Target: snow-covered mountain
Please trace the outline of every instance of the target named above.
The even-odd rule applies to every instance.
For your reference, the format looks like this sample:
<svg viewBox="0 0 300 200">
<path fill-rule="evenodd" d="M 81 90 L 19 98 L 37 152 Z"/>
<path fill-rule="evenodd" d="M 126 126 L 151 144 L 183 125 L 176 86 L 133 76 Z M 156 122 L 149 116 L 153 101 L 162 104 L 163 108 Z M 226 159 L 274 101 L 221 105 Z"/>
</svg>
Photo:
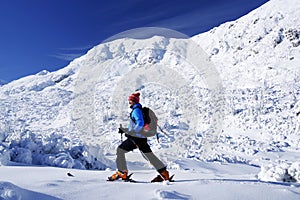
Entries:
<svg viewBox="0 0 300 200">
<path fill-rule="evenodd" d="M 300 84 L 300 38 L 299 19 L 300 3 L 297 1 L 285 1 L 277 0 L 269 2 L 252 12 L 233 22 L 228 22 L 205 33 L 193 37 L 209 55 L 219 72 L 226 92 L 226 99 L 231 110 L 230 114 L 226 115 L 225 126 L 229 130 L 224 132 L 224 136 L 222 146 L 222 150 L 224 147 L 224 143 L 229 143 L 228 148 L 237 148 L 243 155 L 247 151 L 253 159 L 255 155 L 264 152 L 294 150 L 299 151 L 299 122 L 296 115 L 299 111 L 298 105 L 300 98 L 299 94 Z M 243 148 L 245 142 L 251 144 L 252 148 Z M 238 151 L 234 155 L 239 155 Z"/>
<path fill-rule="evenodd" d="M 141 91 L 143 104 L 154 109 L 160 120 L 160 125 L 169 133 L 168 138 L 161 133 L 160 144 L 154 138 L 149 141 L 154 151 L 168 163 L 171 169 L 184 169 L 185 165 L 178 161 L 185 158 L 198 160 L 248 164 L 258 166 L 270 163 L 274 165 L 284 162 L 287 168 L 291 167 L 297 174 L 294 179 L 300 180 L 298 165 L 293 164 L 300 158 L 299 154 L 300 138 L 299 119 L 300 81 L 300 28 L 300 3 L 296 0 L 285 1 L 281 0 L 272 0 L 238 20 L 226 23 L 207 32 L 188 39 L 157 36 L 144 39 L 122 38 L 107 42 L 94 47 L 85 55 L 72 61 L 68 66 L 55 72 L 43 71 L 35 75 L 25 77 L 0 87 L 0 163 L 8 165 L 11 161 L 25 164 L 44 165 L 83 169 L 99 169 L 114 168 L 114 158 L 115 150 L 120 141 L 117 129 L 120 123 L 126 124 L 128 114 L 127 109 L 127 96 L 136 90 Z M 190 54 L 202 55 L 200 66 L 192 66 Z M 136 165 L 148 168 L 148 164 L 141 161 Z M 205 51 L 191 48 L 195 43 Z M 203 154 L 203 148 L 209 149 Z M 264 168 L 266 173 L 270 168 Z"/>
<path fill-rule="evenodd" d="M 300 3 L 292 0 L 288 2 L 281 0 L 278 0 L 269 2 L 252 12 L 235 21 L 225 23 L 220 26 L 213 29 L 208 32 L 193 37 L 209 55 L 218 68 L 227 88 L 231 86 L 240 88 L 267 87 L 266 84 L 289 83 L 293 84 L 299 82 L 299 48 L 300 42 L 299 37 L 299 19 L 295 16 L 299 15 Z"/>
</svg>

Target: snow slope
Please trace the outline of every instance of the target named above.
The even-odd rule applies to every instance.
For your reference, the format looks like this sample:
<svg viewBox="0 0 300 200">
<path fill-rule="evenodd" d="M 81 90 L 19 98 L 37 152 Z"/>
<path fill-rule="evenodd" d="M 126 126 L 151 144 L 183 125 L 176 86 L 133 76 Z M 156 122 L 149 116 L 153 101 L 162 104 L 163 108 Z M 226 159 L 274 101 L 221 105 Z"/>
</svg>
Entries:
<svg viewBox="0 0 300 200">
<path fill-rule="evenodd" d="M 147 193 L 150 199 L 198 199 L 202 195 L 209 199 L 279 199 L 298 199 L 300 176 L 299 154 L 300 138 L 299 134 L 300 90 L 299 72 L 300 30 L 300 2 L 292 0 L 287 3 L 281 0 L 271 0 L 266 4 L 234 22 L 229 22 L 190 39 L 176 38 L 179 33 L 173 32 L 174 38 L 162 35 L 144 39 L 122 38 L 112 40 L 94 47 L 85 55 L 72 61 L 68 66 L 55 72 L 44 71 L 0 86 L 0 165 L 0 178 L 1 182 L 0 195 L 5 199 L 35 198 L 52 199 L 81 199 L 86 196 L 96 200 L 100 195 L 109 199 L 116 199 L 122 197 L 134 198 L 143 193 Z M 135 90 L 142 92 L 142 104 L 154 108 L 168 136 L 161 134 L 159 144 L 154 137 L 149 140 L 154 152 L 167 163 L 170 170 L 175 172 L 178 183 L 164 184 L 138 184 L 134 185 L 120 183 L 108 185 L 104 180 L 115 170 L 115 150 L 120 141 L 117 131 L 119 124 L 127 124 L 127 96 Z M 140 156 L 138 151 L 128 154 L 129 166 L 137 179 L 148 180 L 156 176 L 153 168 Z M 68 171 L 75 173 L 75 177 L 66 177 Z M 68 168 L 33 167 L 37 165 Z M 140 187 L 135 193 L 131 192 L 131 187 Z M 9 167 L 18 163 L 27 166 Z M 147 28 L 130 32 L 147 31 Z M 27 174 L 33 175 L 23 180 Z M 114 194 L 114 190 L 122 192 Z M 272 196 L 264 196 L 267 192 Z M 68 185 L 74 186 L 66 189 Z"/>
<path fill-rule="evenodd" d="M 44 199 L 48 200 L 57 199 L 127 199 L 197 199 L 241 199 L 246 200 L 250 199 L 267 200 L 279 200 L 284 199 L 295 200 L 299 199 L 300 185 L 293 183 L 264 182 L 258 180 L 255 176 L 259 169 L 254 167 L 240 164 L 228 164 L 210 163 L 187 160 L 180 160 L 187 169 L 185 170 L 173 170 L 176 174 L 176 178 L 177 182 L 171 183 L 152 183 L 147 182 L 156 174 L 153 170 L 136 170 L 133 176 L 142 183 L 110 182 L 106 182 L 105 178 L 114 172 L 109 170 L 103 171 L 81 170 L 46 167 L 34 167 L 30 166 L 26 167 L 14 166 L 0 168 L 0 178 L 5 181 L 8 180 L 13 183 L 5 182 L 1 182 L 0 193 L 2 199 L 26 199 Z M 67 173 L 71 173 L 73 177 L 67 176 Z"/>
</svg>

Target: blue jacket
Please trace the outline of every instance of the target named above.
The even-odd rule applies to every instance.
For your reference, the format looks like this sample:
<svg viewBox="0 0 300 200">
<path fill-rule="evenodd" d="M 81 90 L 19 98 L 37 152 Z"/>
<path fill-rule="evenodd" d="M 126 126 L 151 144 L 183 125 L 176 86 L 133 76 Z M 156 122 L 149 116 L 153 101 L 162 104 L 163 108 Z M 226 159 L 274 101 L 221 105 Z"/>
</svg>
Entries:
<svg viewBox="0 0 300 200">
<path fill-rule="evenodd" d="M 140 137 L 144 138 L 145 136 L 142 135 L 141 132 L 144 126 L 144 122 L 142 110 L 142 105 L 140 103 L 136 103 L 132 108 L 132 111 L 130 117 L 130 123 L 128 129 L 129 131 L 133 131 L 137 134 L 135 134 L 136 137 Z M 139 107 L 141 108 L 138 108 Z"/>
</svg>

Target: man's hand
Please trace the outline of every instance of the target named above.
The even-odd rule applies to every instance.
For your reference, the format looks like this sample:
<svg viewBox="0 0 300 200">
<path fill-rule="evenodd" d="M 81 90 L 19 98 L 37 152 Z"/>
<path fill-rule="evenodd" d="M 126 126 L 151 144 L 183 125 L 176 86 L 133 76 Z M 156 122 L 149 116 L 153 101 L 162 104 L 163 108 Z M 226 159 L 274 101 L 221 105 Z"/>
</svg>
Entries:
<svg viewBox="0 0 300 200">
<path fill-rule="evenodd" d="M 119 133 L 123 134 L 125 131 L 124 132 L 123 128 L 119 128 L 118 134 Z"/>
<path fill-rule="evenodd" d="M 119 129 L 118 128 L 118 133 L 122 133 L 121 134 L 128 132 L 128 129 L 127 128 L 123 128 L 121 125 Z"/>
</svg>

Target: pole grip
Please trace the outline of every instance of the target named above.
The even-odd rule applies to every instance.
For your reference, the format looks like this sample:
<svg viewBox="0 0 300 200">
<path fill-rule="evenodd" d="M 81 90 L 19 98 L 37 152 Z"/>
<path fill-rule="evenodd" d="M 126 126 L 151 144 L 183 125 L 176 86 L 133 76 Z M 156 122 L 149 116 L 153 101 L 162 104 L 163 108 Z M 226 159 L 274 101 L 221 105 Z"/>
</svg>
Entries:
<svg viewBox="0 0 300 200">
<path fill-rule="evenodd" d="M 123 133 L 121 133 L 121 142 L 123 142 Z M 123 128 L 121 123 L 120 126 L 121 130 Z"/>
</svg>

